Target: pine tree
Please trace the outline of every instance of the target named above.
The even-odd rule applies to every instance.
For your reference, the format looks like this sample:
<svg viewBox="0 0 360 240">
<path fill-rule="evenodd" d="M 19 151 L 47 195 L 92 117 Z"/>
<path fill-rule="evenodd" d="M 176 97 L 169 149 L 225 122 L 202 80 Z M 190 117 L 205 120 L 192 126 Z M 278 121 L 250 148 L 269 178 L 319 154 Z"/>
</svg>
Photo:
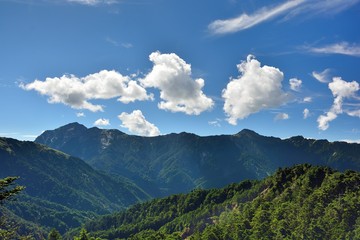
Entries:
<svg viewBox="0 0 360 240">
<path fill-rule="evenodd" d="M 16 186 L 12 188 L 11 188 L 14 183 L 14 181 L 18 179 L 20 177 L 7 177 L 3 179 L 0 179 L 0 205 L 3 205 L 5 202 L 9 200 L 17 194 L 25 188 L 22 186 Z M 5 215 L 0 215 L 0 239 L 14 239 L 16 235 L 16 233 L 17 227 L 11 222 L 7 219 Z M 0 213 L 1 213 L 5 212 L 1 209 Z"/>
<path fill-rule="evenodd" d="M 90 240 L 90 239 L 86 230 L 87 229 L 82 228 L 80 232 L 80 235 L 79 236 L 74 238 L 74 240 Z"/>
<path fill-rule="evenodd" d="M 62 236 L 60 234 L 56 229 L 52 229 L 49 234 L 48 236 L 48 240 L 62 240 Z"/>
<path fill-rule="evenodd" d="M 3 179 L 0 179 L 0 204 L 2 204 L 7 200 L 9 200 L 14 196 L 24 189 L 24 187 L 22 186 L 17 186 L 11 189 L 8 189 L 15 183 L 13 182 L 19 178 L 20 177 L 7 177 Z"/>
</svg>

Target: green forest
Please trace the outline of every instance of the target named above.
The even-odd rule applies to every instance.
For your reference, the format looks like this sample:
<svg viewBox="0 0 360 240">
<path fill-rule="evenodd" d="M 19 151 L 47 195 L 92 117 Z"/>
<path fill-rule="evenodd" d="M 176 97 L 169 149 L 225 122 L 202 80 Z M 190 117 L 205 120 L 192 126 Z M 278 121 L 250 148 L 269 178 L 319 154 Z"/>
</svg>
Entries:
<svg viewBox="0 0 360 240">
<path fill-rule="evenodd" d="M 275 174 L 263 180 L 251 181 L 247 180 L 236 184 L 231 184 L 224 188 L 207 190 L 197 189 L 187 194 L 179 194 L 160 199 L 156 199 L 134 205 L 128 209 L 114 214 L 105 215 L 83 223 L 81 228 L 73 229 L 62 236 L 53 228 L 47 235 L 47 239 L 194 239 L 360 239 L 360 173 L 352 171 L 339 172 L 326 167 L 318 167 L 305 164 L 287 168 L 279 169 Z M 21 186 L 10 188 L 2 184 L 0 193 L 2 203 L 22 190 Z M 19 239 L 32 239 L 31 234 Z M 13 234 L 15 229 L 8 229 L 8 234 Z M 4 234 L 4 226 L 1 224 L 1 234 Z M 2 224 L 7 220 L 2 216 Z"/>
<path fill-rule="evenodd" d="M 305 164 L 289 168 L 280 169 L 273 175 L 261 181 L 244 181 L 238 184 L 232 184 L 222 189 L 203 190 L 197 189 L 188 194 L 173 195 L 166 198 L 153 200 L 142 204 L 138 204 L 125 211 L 115 214 L 102 217 L 94 221 L 87 222 L 84 226 L 91 236 L 103 239 L 241 239 L 360 239 L 360 174 L 354 171 L 338 172 L 326 167 L 316 167 Z"/>
<path fill-rule="evenodd" d="M 360 239 L 360 158 L 360 145 L 341 142 L 332 143 L 324 140 L 311 140 L 300 137 L 294 137 L 284 140 L 260 135 L 246 129 L 235 135 L 204 137 L 183 133 L 151 138 L 134 137 L 112 130 L 87 129 L 76 124 L 60 128 L 58 133 L 44 132 L 45 141 L 65 142 L 68 147 L 79 146 L 77 158 L 72 153 L 37 143 L 0 137 L 0 239 L 66 239 L 230 239 Z M 107 171 L 114 168 L 124 169 L 124 173 Z M 89 153 L 88 158 L 83 160 L 80 153 Z M 113 141 L 110 145 L 101 144 L 107 139 Z M 103 169 L 92 161 L 103 164 Z"/>
</svg>

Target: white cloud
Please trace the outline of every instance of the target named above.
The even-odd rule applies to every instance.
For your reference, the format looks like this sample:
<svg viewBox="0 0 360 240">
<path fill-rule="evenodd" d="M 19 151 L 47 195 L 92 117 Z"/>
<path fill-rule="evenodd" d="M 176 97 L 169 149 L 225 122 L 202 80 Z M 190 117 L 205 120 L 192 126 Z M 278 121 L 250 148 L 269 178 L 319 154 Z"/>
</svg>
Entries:
<svg viewBox="0 0 360 240">
<path fill-rule="evenodd" d="M 307 103 L 312 102 L 312 97 L 305 97 L 303 100 L 303 102 Z"/>
<path fill-rule="evenodd" d="M 106 5 L 114 4 L 118 2 L 117 0 L 65 0 L 68 2 L 72 3 L 76 3 L 80 4 L 85 5 L 93 6 L 101 4 L 108 4 Z"/>
<path fill-rule="evenodd" d="M 239 16 L 235 18 L 223 20 L 216 20 L 209 24 L 208 29 L 214 34 L 224 34 L 237 32 L 246 29 L 250 28 L 258 24 L 271 19 L 288 11 L 304 2 L 304 0 L 291 0 L 293 1 L 288 1 L 282 4 L 275 7 L 269 8 L 265 7 L 257 11 L 251 15 L 244 13 Z"/>
<path fill-rule="evenodd" d="M 358 140 L 350 140 L 344 139 L 346 140 L 340 140 L 348 143 L 353 143 L 360 144 L 360 139 Z"/>
<path fill-rule="evenodd" d="M 274 120 L 277 120 L 275 121 L 280 120 L 285 120 L 289 119 L 289 115 L 285 113 L 279 113 L 275 116 Z"/>
<path fill-rule="evenodd" d="M 217 120 L 209 121 L 208 120 L 208 124 L 215 127 L 221 127 L 221 126 L 220 122 L 223 120 L 220 119 L 215 119 Z"/>
<path fill-rule="evenodd" d="M 329 125 L 329 123 L 337 118 L 337 114 L 331 111 L 330 111 L 325 114 L 327 115 L 320 115 L 317 120 L 319 129 L 324 131 L 328 129 Z"/>
<path fill-rule="evenodd" d="M 156 136 L 160 135 L 160 132 L 158 128 L 153 124 L 147 121 L 140 110 L 134 110 L 133 112 L 129 114 L 125 112 L 121 113 L 118 117 L 122 122 L 122 127 L 129 129 L 130 132 L 143 136 Z"/>
<path fill-rule="evenodd" d="M 59 78 L 48 78 L 44 81 L 36 80 L 34 82 L 27 84 L 20 84 L 20 87 L 26 90 L 34 90 L 40 93 L 40 94 L 49 96 L 48 101 L 50 103 L 62 103 L 76 109 L 86 109 L 94 112 L 99 111 L 103 111 L 103 106 L 90 103 L 89 100 L 96 99 L 109 99 L 118 97 L 118 102 L 127 103 L 139 100 L 148 100 L 153 98 L 153 96 L 147 94 L 146 90 L 135 81 L 130 79 L 130 77 L 121 75 L 121 74 L 115 71 L 103 70 L 97 73 L 91 74 L 83 78 L 79 78 L 73 75 L 65 75 Z"/>
<path fill-rule="evenodd" d="M 105 40 L 107 42 L 116 47 L 119 47 L 120 46 L 124 48 L 132 48 L 133 46 L 134 45 L 128 42 L 124 43 L 120 43 L 116 40 L 110 37 L 106 37 Z"/>
<path fill-rule="evenodd" d="M 355 82 L 357 81 L 347 82 L 343 80 L 339 77 L 335 77 L 334 79 L 333 77 L 333 82 L 329 83 L 329 88 L 331 91 L 334 97 L 338 97 L 345 98 L 354 97 L 357 90 L 358 92 L 359 88 L 359 83 Z"/>
<path fill-rule="evenodd" d="M 360 45 L 358 44 L 351 44 L 347 42 L 339 42 L 341 43 L 336 43 L 320 47 L 312 47 L 308 48 L 308 51 L 315 53 L 326 54 L 339 54 L 351 56 L 360 57 Z"/>
<path fill-rule="evenodd" d="M 106 126 L 110 125 L 110 123 L 109 119 L 101 118 L 97 120 L 94 122 L 95 127 L 96 126 Z"/>
<path fill-rule="evenodd" d="M 302 81 L 296 78 L 292 78 L 289 80 L 290 88 L 294 91 L 295 91 L 299 92 L 302 86 Z"/>
<path fill-rule="evenodd" d="M 125 48 L 132 48 L 133 46 L 133 44 L 129 43 L 122 43 L 121 46 Z"/>
<path fill-rule="evenodd" d="M 256 60 L 254 56 L 248 55 L 247 60 L 237 65 L 240 75 L 237 79 L 232 79 L 227 85 L 226 89 L 223 89 L 222 96 L 225 101 L 223 109 L 228 117 L 227 121 L 232 125 L 236 125 L 238 119 L 243 119 L 254 113 L 258 112 L 264 109 L 274 108 L 286 103 L 289 99 L 289 95 L 282 90 L 283 73 L 277 68 L 269 66 L 261 66 L 260 62 Z"/>
<path fill-rule="evenodd" d="M 332 82 L 328 85 L 334 97 L 334 101 L 332 106 L 330 110 L 324 115 L 320 115 L 317 120 L 319 129 L 324 131 L 324 130 L 328 129 L 329 125 L 329 121 L 330 122 L 336 119 L 338 115 L 339 114 L 343 113 L 343 100 L 347 98 L 351 98 L 355 97 L 355 93 L 360 89 L 359 85 L 356 81 L 348 82 L 347 82 L 343 80 L 339 77 L 334 77 Z M 356 116 L 357 110 L 347 114 L 351 115 L 349 116 Z"/>
<path fill-rule="evenodd" d="M 152 61 L 154 65 L 152 69 L 141 81 L 144 86 L 158 88 L 160 91 L 160 97 L 163 101 L 158 104 L 159 109 L 168 110 L 175 112 L 183 112 L 190 115 L 197 115 L 204 111 L 212 108 L 213 104 L 213 100 L 205 95 L 202 90 L 204 86 L 204 80 L 200 78 L 196 79 L 192 79 L 191 74 L 191 65 L 186 63 L 186 62 L 174 53 L 168 54 L 162 54 L 159 52 L 152 52 L 149 57 L 150 61 Z"/>
<path fill-rule="evenodd" d="M 107 37 L 106 36 L 105 41 L 116 47 L 120 46 L 119 45 L 118 41 L 115 40 L 109 37 Z"/>
<path fill-rule="evenodd" d="M 328 83 L 330 78 L 330 71 L 332 70 L 328 69 L 323 70 L 325 71 L 319 72 L 312 71 L 314 72 L 312 72 L 312 76 L 320 82 L 324 83 Z"/>
<path fill-rule="evenodd" d="M 310 112 L 309 109 L 305 108 L 303 111 L 303 118 L 306 119 L 310 116 Z"/>
<path fill-rule="evenodd" d="M 77 115 L 75 116 L 80 117 L 85 117 L 85 114 L 83 112 L 79 112 L 75 114 Z"/>
<path fill-rule="evenodd" d="M 359 117 L 360 119 L 360 109 L 356 110 L 350 111 L 346 111 L 346 113 L 350 116 L 355 117 Z"/>
<path fill-rule="evenodd" d="M 252 27 L 259 24 L 270 20 L 280 16 L 285 16 L 283 20 L 287 21 L 292 18 L 301 14 L 308 16 L 317 16 L 320 14 L 335 14 L 345 10 L 356 4 L 360 0 L 315 0 L 317 1 L 309 0 L 289 0 L 279 5 L 268 7 L 264 7 L 260 9 L 249 15 L 244 13 L 237 17 L 229 19 L 221 20 L 216 20 L 208 25 L 208 29 L 214 34 L 225 34 L 232 33 L 244 30 Z"/>
<path fill-rule="evenodd" d="M 358 0 L 349 0 L 345 1 L 341 0 L 319 0 L 315 1 L 311 0 L 305 0 L 302 4 L 295 8 L 291 9 L 291 10 L 287 16 L 286 19 L 290 19 L 290 18 L 301 14 L 305 14 L 308 16 L 317 16 L 321 14 L 327 15 L 332 14 L 336 14 L 345 10 L 351 7 L 360 1 Z"/>
</svg>

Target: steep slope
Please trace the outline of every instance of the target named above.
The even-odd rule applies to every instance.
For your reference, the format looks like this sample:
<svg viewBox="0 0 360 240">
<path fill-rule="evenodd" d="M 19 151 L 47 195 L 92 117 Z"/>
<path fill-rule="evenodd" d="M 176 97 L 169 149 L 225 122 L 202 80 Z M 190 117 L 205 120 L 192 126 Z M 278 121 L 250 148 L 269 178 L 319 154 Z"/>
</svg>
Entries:
<svg viewBox="0 0 360 240">
<path fill-rule="evenodd" d="M 85 219 L 100 214 L 108 213 L 125 208 L 134 203 L 148 198 L 148 196 L 138 187 L 124 178 L 115 179 L 97 171 L 81 160 L 63 153 L 32 142 L 22 142 L 17 140 L 6 138 L 0 138 L 0 179 L 9 176 L 21 176 L 17 183 L 26 187 L 24 194 L 18 202 L 10 204 L 12 212 L 26 220 L 48 227 L 55 227 L 62 231 L 71 227 L 78 226 Z"/>
<path fill-rule="evenodd" d="M 341 173 L 325 167 L 313 167 L 309 165 L 299 165 L 294 167 L 281 169 L 271 176 L 261 181 L 245 181 L 241 183 L 230 185 L 222 189 L 204 190 L 195 190 L 188 194 L 173 195 L 163 199 L 158 199 L 142 204 L 138 204 L 123 212 L 103 217 L 85 224 L 86 230 L 93 236 L 109 239 L 231 239 L 360 239 L 360 173 L 352 171 Z"/>
<path fill-rule="evenodd" d="M 155 196 L 163 196 L 175 193 L 186 192 L 197 187 L 210 188 L 224 186 L 232 182 L 238 182 L 245 179 L 261 179 L 275 172 L 278 167 L 284 167 L 304 163 L 329 166 L 339 170 L 351 169 L 360 171 L 360 145 L 337 142 L 332 143 L 325 140 L 314 140 L 297 137 L 282 140 L 278 138 L 262 136 L 250 130 L 244 130 L 234 135 L 227 135 L 203 137 L 188 133 L 172 134 L 155 137 L 143 137 L 127 135 L 117 130 L 103 130 L 96 128 L 89 129 L 77 123 L 73 123 L 51 131 L 46 131 L 36 139 L 36 142 L 47 145 L 83 159 L 95 168 L 106 172 L 124 175 Z"/>
</svg>

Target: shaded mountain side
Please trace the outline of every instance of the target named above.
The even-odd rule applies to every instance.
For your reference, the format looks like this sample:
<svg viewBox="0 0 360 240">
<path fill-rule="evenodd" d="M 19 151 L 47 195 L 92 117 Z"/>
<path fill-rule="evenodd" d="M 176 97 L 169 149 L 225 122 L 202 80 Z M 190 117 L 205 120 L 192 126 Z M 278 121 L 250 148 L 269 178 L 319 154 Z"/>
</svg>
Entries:
<svg viewBox="0 0 360 240">
<path fill-rule="evenodd" d="M 84 219 L 93 217 L 97 214 L 104 214 L 123 209 L 134 203 L 150 198 L 144 191 L 128 180 L 119 177 L 116 179 L 99 172 L 95 170 L 82 160 L 33 142 L 22 142 L 17 140 L 6 138 L 0 138 L 0 178 L 11 176 L 21 176 L 17 183 L 26 187 L 22 195 L 16 203 L 11 203 L 9 209 L 18 216 L 26 220 L 48 227 L 56 227 L 63 231 L 71 227 L 79 226 Z"/>
<path fill-rule="evenodd" d="M 300 136 L 283 140 L 275 137 L 265 137 L 246 129 L 234 135 L 226 135 L 203 137 L 188 133 L 172 134 L 155 137 L 144 137 L 128 135 L 118 130 L 109 130 L 94 128 L 88 129 L 79 123 L 72 123 L 57 129 L 43 132 L 35 141 L 83 159 L 93 167 L 109 173 L 122 175 L 132 180 L 148 192 L 152 193 L 154 197 L 189 191 L 198 187 L 206 188 L 221 187 L 233 182 L 238 182 L 245 179 L 261 179 L 275 172 L 278 167 L 291 166 L 295 164 L 308 163 L 319 165 L 329 166 L 339 170 L 351 169 L 360 171 L 360 144 L 350 144 L 342 142 L 329 142 L 325 140 L 306 139 Z"/>
<path fill-rule="evenodd" d="M 95 220 L 87 222 L 83 227 L 93 236 L 105 239 L 246 239 L 360 239 L 360 173 L 352 171 L 341 173 L 325 167 L 314 167 L 306 164 L 278 170 L 275 174 L 260 181 L 246 181 L 236 184 L 232 184 L 222 189 L 200 190 L 194 190 L 187 194 L 174 195 L 161 199 L 157 199 L 141 204 L 137 204 L 125 211 L 101 217 Z M 67 240 L 79 231 L 78 230 L 67 233 Z"/>
</svg>

